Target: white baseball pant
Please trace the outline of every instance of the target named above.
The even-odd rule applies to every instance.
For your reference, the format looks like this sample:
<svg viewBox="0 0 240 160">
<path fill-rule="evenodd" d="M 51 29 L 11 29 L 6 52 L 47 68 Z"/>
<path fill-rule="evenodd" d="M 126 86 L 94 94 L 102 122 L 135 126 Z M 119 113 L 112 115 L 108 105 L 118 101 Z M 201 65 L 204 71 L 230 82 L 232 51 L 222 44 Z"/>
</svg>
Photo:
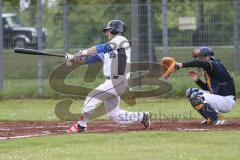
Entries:
<svg viewBox="0 0 240 160">
<path fill-rule="evenodd" d="M 223 96 L 212 94 L 208 91 L 202 90 L 199 91 L 202 92 L 205 99 L 204 102 L 205 104 L 205 102 L 210 104 L 217 112 L 225 113 L 230 112 L 233 108 L 236 102 L 235 103 L 234 96 Z"/>
<path fill-rule="evenodd" d="M 121 124 L 137 122 L 141 122 L 141 121 L 143 117 L 143 112 L 130 112 L 119 108 L 120 99 L 120 95 L 122 95 L 126 90 L 128 86 L 128 83 L 126 79 L 122 79 L 122 81 L 119 77 L 119 79 L 106 79 L 104 83 L 100 85 L 88 94 L 88 95 L 84 103 L 83 112 L 85 116 L 83 117 L 85 118 L 78 120 L 78 124 L 83 127 L 87 127 L 88 116 L 85 115 L 89 115 L 94 114 L 96 107 L 102 103 L 104 103 L 107 116 L 111 118 L 113 120 Z"/>
</svg>

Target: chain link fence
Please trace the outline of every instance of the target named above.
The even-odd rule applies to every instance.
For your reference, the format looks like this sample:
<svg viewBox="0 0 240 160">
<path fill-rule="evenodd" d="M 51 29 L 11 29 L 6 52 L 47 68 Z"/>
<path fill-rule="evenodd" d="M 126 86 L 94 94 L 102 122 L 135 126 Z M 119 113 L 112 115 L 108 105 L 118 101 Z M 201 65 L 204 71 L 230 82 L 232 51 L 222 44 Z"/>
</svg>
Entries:
<svg viewBox="0 0 240 160">
<path fill-rule="evenodd" d="M 70 52 L 73 53 L 80 49 L 86 48 L 96 44 L 105 42 L 106 39 L 102 29 L 109 20 L 116 19 L 120 19 L 125 22 L 127 31 L 126 36 L 129 40 L 133 42 L 132 56 L 134 61 L 158 61 L 163 56 L 163 24 L 162 26 L 163 16 L 162 12 L 163 6 L 160 0 L 158 4 L 149 2 L 142 4 L 106 5 L 89 5 L 73 6 L 66 3 L 65 6 L 59 5 L 48 6 L 47 4 L 43 4 L 42 9 L 42 38 L 44 50 L 59 52 L 64 54 L 64 48 Z M 240 18 L 239 14 L 240 10 L 240 2 L 235 0 L 219 1 L 218 0 L 208 1 L 199 0 L 199 1 L 189 1 L 184 2 L 176 1 L 169 1 L 167 8 L 168 55 L 174 57 L 178 60 L 191 60 L 190 52 L 198 46 L 206 45 L 211 47 L 215 50 L 217 58 L 221 58 L 231 71 L 236 71 L 239 65 L 233 65 L 237 63 L 236 54 L 236 48 L 234 51 L 234 45 L 239 44 L 239 40 L 240 35 L 238 30 L 238 34 L 234 39 L 235 30 L 240 28 Z M 33 78 L 37 78 L 37 66 L 36 59 L 27 57 L 16 59 L 12 53 L 11 47 L 18 47 L 37 48 L 37 6 L 30 7 L 23 11 L 18 7 L 13 7 L 5 4 L 2 9 L 3 13 L 4 57 L 4 71 L 5 79 L 18 78 L 18 79 Z M 45 59 L 45 77 L 47 77 L 52 71 L 62 60 L 56 59 Z M 15 67 L 13 67 L 8 59 L 14 59 Z M 22 69 L 16 70 L 16 66 L 21 66 Z M 27 58 L 31 63 L 24 63 Z M 237 52 L 240 54 L 238 48 Z"/>
<path fill-rule="evenodd" d="M 204 45 L 213 46 L 233 46 L 233 37 L 234 15 L 233 2 L 229 0 L 227 1 L 213 1 L 184 3 L 180 2 L 168 3 L 168 14 L 167 19 L 169 47 L 184 47 Z M 91 45 L 103 42 L 105 39 L 101 31 L 107 21 L 114 19 L 120 19 L 125 22 L 127 29 L 127 37 L 131 40 L 131 23 L 133 20 L 131 16 L 132 12 L 131 4 L 125 5 L 95 5 L 67 6 L 67 17 L 68 33 L 66 38 L 68 39 L 69 48 L 85 48 Z M 43 26 L 47 33 L 47 48 L 52 49 L 62 49 L 64 45 L 64 6 L 55 6 L 47 7 L 46 4 L 43 8 Z M 151 27 L 154 47 L 162 47 L 162 3 L 152 3 L 150 10 L 148 4 L 138 4 L 138 17 L 140 23 L 138 24 L 139 30 L 139 34 L 147 30 L 148 26 L 147 19 L 151 18 L 152 22 Z M 3 13 L 8 13 L 15 14 L 14 17 L 9 14 L 9 18 L 5 18 L 8 24 L 4 24 L 3 28 L 8 30 L 4 31 L 6 39 L 10 36 L 10 28 L 19 25 L 33 27 L 37 27 L 37 7 L 31 7 L 21 12 L 19 7 L 3 6 Z M 5 43 L 10 45 L 12 40 L 8 39 Z M 151 17 L 148 17 L 148 12 L 151 12 Z M 240 2 L 237 1 L 238 9 Z M 238 20 L 240 19 L 238 15 Z"/>
</svg>

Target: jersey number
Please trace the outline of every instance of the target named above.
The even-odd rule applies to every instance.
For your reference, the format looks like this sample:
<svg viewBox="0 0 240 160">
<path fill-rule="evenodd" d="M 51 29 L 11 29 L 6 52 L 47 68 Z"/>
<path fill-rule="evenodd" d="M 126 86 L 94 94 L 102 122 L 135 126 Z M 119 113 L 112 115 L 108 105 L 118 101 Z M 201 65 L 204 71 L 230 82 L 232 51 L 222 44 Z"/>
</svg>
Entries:
<svg viewBox="0 0 240 160">
<path fill-rule="evenodd" d="M 115 58 L 116 56 L 115 52 L 111 51 L 110 53 L 109 51 L 109 58 Z"/>
</svg>

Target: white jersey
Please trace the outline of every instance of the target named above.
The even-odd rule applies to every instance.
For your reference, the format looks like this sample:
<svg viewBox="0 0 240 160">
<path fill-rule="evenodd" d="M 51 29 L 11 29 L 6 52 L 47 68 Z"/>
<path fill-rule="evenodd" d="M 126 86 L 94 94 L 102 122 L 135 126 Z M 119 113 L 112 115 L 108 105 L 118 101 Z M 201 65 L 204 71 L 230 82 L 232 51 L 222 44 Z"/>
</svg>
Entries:
<svg viewBox="0 0 240 160">
<path fill-rule="evenodd" d="M 126 73 L 126 78 L 129 79 L 130 75 L 130 64 L 131 66 L 130 57 L 131 50 L 130 47 L 131 47 L 129 42 L 125 37 L 118 35 L 116 35 L 112 40 L 108 42 L 113 50 L 101 56 L 102 59 L 103 57 L 103 70 L 104 76 L 108 77 L 111 76 L 125 75 Z"/>
</svg>

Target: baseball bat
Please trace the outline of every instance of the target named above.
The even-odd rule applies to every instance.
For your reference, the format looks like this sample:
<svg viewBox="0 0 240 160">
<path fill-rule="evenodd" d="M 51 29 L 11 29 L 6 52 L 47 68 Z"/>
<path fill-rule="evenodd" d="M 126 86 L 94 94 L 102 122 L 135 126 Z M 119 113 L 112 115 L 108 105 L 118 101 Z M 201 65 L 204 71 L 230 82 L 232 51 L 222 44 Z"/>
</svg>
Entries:
<svg viewBox="0 0 240 160">
<path fill-rule="evenodd" d="M 54 53 L 50 53 L 45 51 L 41 51 L 32 49 L 20 48 L 15 48 L 14 51 L 16 53 L 23 54 L 38 55 L 48 56 L 61 57 L 65 57 L 65 55 L 61 54 Z"/>
</svg>

